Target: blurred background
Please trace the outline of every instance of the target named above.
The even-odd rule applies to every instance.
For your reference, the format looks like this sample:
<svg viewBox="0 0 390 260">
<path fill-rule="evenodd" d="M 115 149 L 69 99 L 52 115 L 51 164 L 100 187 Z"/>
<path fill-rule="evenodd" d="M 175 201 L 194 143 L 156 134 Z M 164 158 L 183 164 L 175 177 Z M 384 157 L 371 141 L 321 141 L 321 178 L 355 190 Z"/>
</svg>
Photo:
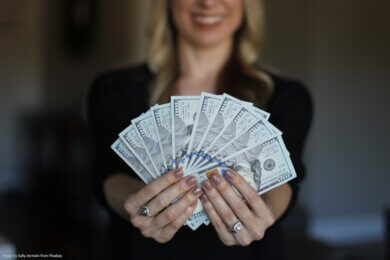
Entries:
<svg viewBox="0 0 390 260">
<path fill-rule="evenodd" d="M 147 41 L 145 27 L 150 15 L 149 0 L 0 0 L 0 254 L 0 258 L 13 253 L 60 254 L 66 259 L 98 259 L 102 251 L 108 218 L 106 214 L 95 201 L 90 186 L 92 154 L 85 125 L 84 109 L 86 92 L 91 82 L 97 74 L 114 68 L 138 63 L 144 60 Z M 364 1 L 360 0 L 297 0 L 293 1 L 267 0 L 266 4 L 267 22 L 267 42 L 262 57 L 263 62 L 277 69 L 283 74 L 299 79 L 309 88 L 314 101 L 315 115 L 305 153 L 307 177 L 303 185 L 299 203 L 285 223 L 286 243 L 288 259 L 389 259 L 390 171 L 388 167 L 390 140 L 386 135 L 390 130 L 389 114 L 390 110 L 390 2 L 385 0 Z"/>
</svg>

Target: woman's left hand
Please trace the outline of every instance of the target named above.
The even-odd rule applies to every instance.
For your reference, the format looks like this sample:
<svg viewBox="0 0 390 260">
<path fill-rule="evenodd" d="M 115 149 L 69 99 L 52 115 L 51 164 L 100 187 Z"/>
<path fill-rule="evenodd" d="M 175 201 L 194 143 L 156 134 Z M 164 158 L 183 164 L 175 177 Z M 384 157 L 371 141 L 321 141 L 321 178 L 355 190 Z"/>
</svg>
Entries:
<svg viewBox="0 0 390 260">
<path fill-rule="evenodd" d="M 247 246 L 253 241 L 262 239 L 267 228 L 271 226 L 275 221 L 274 215 L 264 201 L 242 176 L 230 169 L 225 172 L 226 177 L 243 196 L 243 199 L 236 193 L 228 182 L 218 173 L 213 174 L 210 178 L 211 181 L 207 180 L 203 182 L 203 186 L 205 193 L 202 197 L 203 207 L 218 235 L 220 239 L 225 245 L 230 246 L 236 245 Z M 243 224 L 242 228 L 236 232 L 232 232 L 233 226 L 240 220 Z"/>
</svg>

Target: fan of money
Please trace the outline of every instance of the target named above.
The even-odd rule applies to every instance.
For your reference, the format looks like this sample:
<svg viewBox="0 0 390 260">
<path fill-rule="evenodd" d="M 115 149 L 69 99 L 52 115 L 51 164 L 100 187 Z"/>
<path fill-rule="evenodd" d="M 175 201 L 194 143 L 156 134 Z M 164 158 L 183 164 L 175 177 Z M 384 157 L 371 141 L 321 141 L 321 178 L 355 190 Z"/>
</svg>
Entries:
<svg viewBox="0 0 390 260">
<path fill-rule="evenodd" d="M 170 103 L 152 106 L 147 112 L 132 120 L 131 125 L 120 133 L 112 148 L 144 182 L 148 183 L 169 171 L 182 166 L 185 176 L 191 175 L 195 176 L 200 184 L 207 178 L 206 174 L 212 170 L 224 175 L 226 168 L 233 169 L 241 175 L 261 194 L 295 178 L 296 174 L 287 150 L 282 139 L 282 133 L 268 121 L 270 114 L 256 107 L 251 103 L 240 100 L 227 94 L 217 95 L 202 92 L 201 96 L 172 96 Z M 199 200 L 193 215 L 185 223 L 194 230 L 202 224 L 210 224 Z"/>
</svg>

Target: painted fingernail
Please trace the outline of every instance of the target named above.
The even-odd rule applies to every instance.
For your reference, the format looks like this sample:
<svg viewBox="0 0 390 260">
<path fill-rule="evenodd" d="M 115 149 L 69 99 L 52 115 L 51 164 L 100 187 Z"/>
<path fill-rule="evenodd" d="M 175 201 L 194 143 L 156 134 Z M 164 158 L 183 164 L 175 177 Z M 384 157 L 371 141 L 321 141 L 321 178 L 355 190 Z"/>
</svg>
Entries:
<svg viewBox="0 0 390 260">
<path fill-rule="evenodd" d="M 222 181 L 221 178 L 220 174 L 214 174 L 213 176 L 212 174 L 211 180 L 215 185 L 219 185 L 221 182 Z"/>
<path fill-rule="evenodd" d="M 192 192 L 195 196 L 199 196 L 202 192 L 201 188 L 199 187 L 195 187 L 197 188 L 194 188 Z"/>
<path fill-rule="evenodd" d="M 190 186 L 194 185 L 196 182 L 196 178 L 192 176 L 190 177 L 186 180 L 186 183 Z"/>
<path fill-rule="evenodd" d="M 184 175 L 182 168 L 178 168 L 180 169 L 176 169 L 173 174 L 175 174 L 173 175 L 177 178 L 179 178 L 183 177 L 183 173 Z"/>
<path fill-rule="evenodd" d="M 206 203 L 210 201 L 209 200 L 205 194 L 201 197 L 202 202 Z"/>
<path fill-rule="evenodd" d="M 211 183 L 207 180 L 203 182 L 203 186 L 208 190 L 211 190 L 213 187 Z"/>
<path fill-rule="evenodd" d="M 228 169 L 227 171 L 226 169 L 225 176 L 229 179 L 233 179 L 236 174 L 236 172 L 232 170 Z"/>
</svg>

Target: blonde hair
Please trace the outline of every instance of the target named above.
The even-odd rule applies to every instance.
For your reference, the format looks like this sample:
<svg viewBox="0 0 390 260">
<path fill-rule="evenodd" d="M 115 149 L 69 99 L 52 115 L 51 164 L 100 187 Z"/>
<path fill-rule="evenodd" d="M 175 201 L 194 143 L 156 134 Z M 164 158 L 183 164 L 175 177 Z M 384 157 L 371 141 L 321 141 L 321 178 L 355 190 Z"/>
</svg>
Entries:
<svg viewBox="0 0 390 260">
<path fill-rule="evenodd" d="M 244 19 L 241 26 L 235 35 L 234 52 L 224 71 L 222 71 L 220 76 L 219 84 L 224 85 L 224 72 L 227 76 L 229 69 L 234 70 L 233 74 L 239 75 L 244 80 L 236 79 L 238 83 L 248 83 L 247 89 L 241 89 L 241 93 L 235 93 L 243 98 L 255 102 L 260 106 L 264 106 L 272 90 L 273 86 L 272 80 L 270 76 L 256 66 L 264 41 L 264 9 L 262 0 L 244 0 L 244 8 L 245 12 Z M 149 102 L 152 104 L 168 102 L 171 94 L 171 86 L 178 75 L 177 60 L 175 49 L 175 39 L 173 27 L 169 12 L 169 0 L 154 0 L 152 11 L 152 18 L 149 29 L 149 42 L 147 60 L 150 70 L 157 75 L 151 85 L 151 93 Z M 235 94 L 232 88 L 220 86 L 219 90 Z M 259 90 L 258 85 L 261 85 L 260 93 L 253 93 Z M 241 73 L 236 73 L 238 69 Z"/>
</svg>

